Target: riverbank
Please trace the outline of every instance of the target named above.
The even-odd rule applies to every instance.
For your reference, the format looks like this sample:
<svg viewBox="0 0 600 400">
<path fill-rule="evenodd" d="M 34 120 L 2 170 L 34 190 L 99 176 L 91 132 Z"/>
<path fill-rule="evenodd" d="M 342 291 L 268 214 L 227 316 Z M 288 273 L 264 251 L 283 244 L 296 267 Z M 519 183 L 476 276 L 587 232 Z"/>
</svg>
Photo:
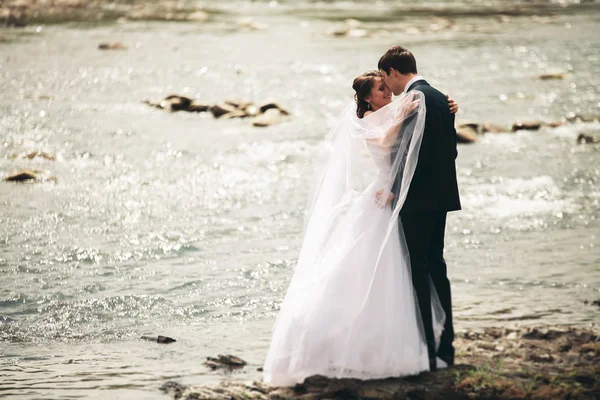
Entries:
<svg viewBox="0 0 600 400">
<path fill-rule="evenodd" d="M 32 24 L 52 24 L 76 22 L 153 21 L 187 21 L 204 22 L 225 12 L 236 14 L 240 12 L 240 4 L 196 1 L 166 0 L 155 2 L 148 2 L 137 0 L 15 0 L 7 1 L 0 1 L 0 26 L 24 26 Z M 597 10 L 598 2 L 593 1 L 562 1 L 558 3 L 549 1 L 519 2 L 492 1 L 481 4 L 468 2 L 457 4 L 448 3 L 408 4 L 400 4 L 397 9 L 374 7 L 367 2 L 357 2 L 352 8 L 342 9 L 336 5 L 321 4 L 317 6 L 313 5 L 271 2 L 265 1 L 263 7 L 257 6 L 261 14 L 292 13 L 296 15 L 338 21 L 348 18 L 359 18 L 365 21 L 376 22 L 395 20 L 408 16 L 420 18 L 494 17 L 505 23 L 516 17 L 533 17 L 533 21 L 546 23 L 560 14 L 564 14 Z"/>
<path fill-rule="evenodd" d="M 488 328 L 482 331 L 468 331 L 458 334 L 455 344 L 457 351 L 457 365 L 448 369 L 407 378 L 366 381 L 347 379 L 330 379 L 318 376 L 307 379 L 305 383 L 291 388 L 272 387 L 259 382 L 222 382 L 218 385 L 184 386 L 174 382 L 166 382 L 160 389 L 175 399 L 229 399 L 233 400 L 252 399 L 263 400 L 304 399 L 375 399 L 379 400 L 422 399 L 583 399 L 598 399 L 600 395 L 600 329 L 553 327 L 514 329 Z"/>
</svg>

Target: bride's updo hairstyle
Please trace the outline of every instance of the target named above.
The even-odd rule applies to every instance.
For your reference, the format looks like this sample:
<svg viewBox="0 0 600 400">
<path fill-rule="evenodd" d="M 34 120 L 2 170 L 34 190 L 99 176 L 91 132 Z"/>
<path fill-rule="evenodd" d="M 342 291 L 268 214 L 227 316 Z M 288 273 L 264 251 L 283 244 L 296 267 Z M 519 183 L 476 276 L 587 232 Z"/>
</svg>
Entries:
<svg viewBox="0 0 600 400">
<path fill-rule="evenodd" d="M 352 88 L 356 91 L 354 97 L 357 104 L 357 115 L 359 118 L 363 118 L 366 111 L 368 111 L 370 107 L 369 103 L 365 100 L 370 94 L 372 89 L 376 82 L 376 78 L 383 78 L 380 72 L 376 71 L 369 71 L 354 79 Z"/>
</svg>

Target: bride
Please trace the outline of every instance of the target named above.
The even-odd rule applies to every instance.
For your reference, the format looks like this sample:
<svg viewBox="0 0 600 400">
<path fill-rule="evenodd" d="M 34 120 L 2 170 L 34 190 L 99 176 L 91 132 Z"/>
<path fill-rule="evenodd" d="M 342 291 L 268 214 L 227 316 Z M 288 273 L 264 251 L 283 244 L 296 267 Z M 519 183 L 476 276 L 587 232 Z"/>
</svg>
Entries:
<svg viewBox="0 0 600 400">
<path fill-rule="evenodd" d="M 356 102 L 345 109 L 338 124 L 330 132 L 325 141 L 325 162 L 317 172 L 319 177 L 309 197 L 306 215 L 303 244 L 288 290 L 273 328 L 272 340 L 264 366 L 264 381 L 275 385 L 289 386 L 302 382 L 309 376 L 322 375 L 334 378 L 374 379 L 412 375 L 429 370 L 429 358 L 410 275 L 410 259 L 398 215 L 406 196 L 415 169 L 424 127 L 426 109 L 423 94 L 413 90 L 392 102 L 391 92 L 378 71 L 370 71 L 356 78 L 353 84 Z M 444 315 L 436 295 L 432 292 L 433 323 L 437 342 L 443 327 Z M 453 113 L 457 108 L 456 102 L 449 100 Z"/>
</svg>

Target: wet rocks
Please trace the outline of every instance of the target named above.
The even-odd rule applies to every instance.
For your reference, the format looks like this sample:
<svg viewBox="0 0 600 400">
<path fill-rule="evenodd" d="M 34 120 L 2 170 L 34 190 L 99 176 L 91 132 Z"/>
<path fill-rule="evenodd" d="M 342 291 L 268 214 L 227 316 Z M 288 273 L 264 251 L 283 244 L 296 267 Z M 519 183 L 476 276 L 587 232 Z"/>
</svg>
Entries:
<svg viewBox="0 0 600 400">
<path fill-rule="evenodd" d="M 600 115 L 595 115 L 585 114 L 570 112 L 565 118 L 568 122 L 575 123 L 579 123 L 596 122 L 600 121 Z"/>
<path fill-rule="evenodd" d="M 565 78 L 565 74 L 563 73 L 555 72 L 557 73 L 547 73 L 541 74 L 537 76 L 537 79 L 544 80 L 562 80 Z"/>
<path fill-rule="evenodd" d="M 343 21 L 343 24 L 333 28 L 328 32 L 329 35 L 335 37 L 346 37 L 361 38 L 370 36 L 370 34 L 367 30 L 362 28 L 362 23 L 355 19 L 347 19 Z"/>
<path fill-rule="evenodd" d="M 231 105 L 227 104 L 216 104 L 218 105 L 213 105 L 209 110 L 213 115 L 215 118 L 219 118 L 225 115 L 236 111 L 238 109 L 237 108 Z"/>
<path fill-rule="evenodd" d="M 21 155 L 21 158 L 32 159 L 38 158 L 42 158 L 51 161 L 56 161 L 57 157 L 56 154 L 44 151 L 34 151 L 26 153 L 25 153 Z"/>
<path fill-rule="evenodd" d="M 187 16 L 187 20 L 191 21 L 200 22 L 204 22 L 208 20 L 209 18 L 209 14 L 204 11 L 200 10 L 193 12 Z"/>
<path fill-rule="evenodd" d="M 176 382 L 172 381 L 167 381 L 159 387 L 159 391 L 160 390 L 171 396 L 175 399 L 180 399 L 187 388 L 187 387 Z"/>
<path fill-rule="evenodd" d="M 12 5 L 5 8 L 0 8 L 0 25 L 11 27 L 21 27 L 26 26 L 26 22 L 30 15 L 28 8 L 24 5 Z"/>
<path fill-rule="evenodd" d="M 282 115 L 289 115 L 290 113 L 278 103 L 276 102 L 268 102 L 264 103 L 258 107 L 260 112 L 263 113 L 270 109 L 278 109 Z"/>
<path fill-rule="evenodd" d="M 38 175 L 38 171 L 28 170 L 24 170 L 10 175 L 5 178 L 6 181 L 13 182 L 19 182 L 36 181 L 39 179 Z"/>
<path fill-rule="evenodd" d="M 515 132 L 519 130 L 539 130 L 542 126 L 542 122 L 533 120 L 531 121 L 527 121 L 517 122 L 512 125 L 512 131 Z"/>
<path fill-rule="evenodd" d="M 481 125 L 481 132 L 484 133 L 502 133 L 507 131 L 507 129 L 501 126 L 490 123 L 485 123 Z"/>
<path fill-rule="evenodd" d="M 463 144 L 474 143 L 477 139 L 477 131 L 471 127 L 469 126 L 459 126 L 456 130 L 457 138 L 457 142 Z"/>
<path fill-rule="evenodd" d="M 265 24 L 254 20 L 255 19 L 249 18 L 242 18 L 237 21 L 239 27 L 243 29 L 246 29 L 252 31 L 260 31 L 265 30 L 269 27 Z"/>
<path fill-rule="evenodd" d="M 239 369 L 244 367 L 247 363 L 240 358 L 232 355 L 219 355 L 216 357 L 208 357 L 204 364 L 208 367 L 214 370 L 219 369 Z"/>
<path fill-rule="evenodd" d="M 156 337 L 144 336 L 142 336 L 141 339 L 162 344 L 168 344 L 176 342 L 176 340 L 172 338 L 165 336 L 160 335 Z"/>
<path fill-rule="evenodd" d="M 101 50 L 126 50 L 127 48 L 125 45 L 119 42 L 113 42 L 111 43 L 102 43 L 98 45 L 98 49 Z"/>
<path fill-rule="evenodd" d="M 578 144 L 593 144 L 600 143 L 600 138 L 593 136 L 588 135 L 581 133 L 583 134 L 579 134 L 576 140 Z M 599 304 L 600 306 L 600 301 L 597 301 Z"/>
<path fill-rule="evenodd" d="M 175 95 L 169 95 L 159 103 L 154 103 L 147 100 L 142 103 L 156 108 L 165 110 L 169 112 L 181 111 L 194 112 L 211 112 L 216 119 L 252 118 L 252 125 L 258 127 L 265 127 L 270 126 L 280 121 L 282 116 L 287 116 L 291 113 L 278 103 L 273 101 L 269 101 L 257 106 L 252 102 L 246 99 L 230 99 L 218 104 L 208 104 L 185 96 Z"/>
<path fill-rule="evenodd" d="M 415 376 L 378 380 L 332 379 L 321 376 L 313 376 L 292 387 L 275 387 L 259 382 L 226 381 L 215 385 L 186 386 L 173 382 L 166 382 L 160 389 L 176 399 L 218 399 L 237 400 L 248 399 L 271 400 L 362 399 L 378 400 L 419 399 L 511 399 L 524 398 L 539 399 L 570 398 L 594 400 L 600 391 L 600 331 L 573 327 L 554 327 L 511 329 L 493 327 L 480 331 L 459 332 L 456 336 L 457 365 L 433 373 L 425 372 Z"/>
<path fill-rule="evenodd" d="M 255 117 L 252 122 L 252 125 L 256 127 L 267 127 L 277 123 L 280 119 L 282 113 L 279 109 L 273 108 L 267 110 L 262 114 Z"/>
</svg>

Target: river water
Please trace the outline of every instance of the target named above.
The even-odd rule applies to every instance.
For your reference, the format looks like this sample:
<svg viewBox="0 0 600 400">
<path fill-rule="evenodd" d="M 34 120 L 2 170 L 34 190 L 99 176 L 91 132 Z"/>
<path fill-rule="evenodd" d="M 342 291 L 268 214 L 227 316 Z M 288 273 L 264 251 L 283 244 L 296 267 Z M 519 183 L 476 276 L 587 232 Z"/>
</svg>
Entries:
<svg viewBox="0 0 600 400">
<path fill-rule="evenodd" d="M 0 176 L 25 168 L 45 171 L 57 180 L 33 184 L 0 183 L 0 396 L 21 399 L 97 398 L 164 399 L 157 386 L 169 379 L 192 384 L 228 379 L 256 379 L 268 345 L 270 330 L 291 275 L 302 239 L 302 215 L 311 174 L 311 163 L 325 134 L 351 95 L 352 78 L 375 66 L 380 55 L 391 45 L 402 43 L 416 54 L 421 75 L 460 102 L 459 119 L 508 125 L 523 119 L 557 120 L 575 114 L 600 115 L 600 6 L 592 2 L 563 9 L 541 8 L 539 14 L 500 18 L 487 4 L 443 3 L 442 12 L 432 2 L 413 9 L 394 3 L 250 3 L 225 3 L 206 23 L 132 22 L 101 24 L 64 24 L 0 30 Z M 600 137 L 600 123 L 573 122 L 557 128 L 482 136 L 476 144 L 459 146 L 458 170 L 463 210 L 448 216 L 446 254 L 453 290 L 456 329 L 518 325 L 596 325 L 600 308 L 584 303 L 600 299 L 600 144 L 577 145 L 579 133 Z M 247 120 L 215 120 L 207 114 L 165 113 L 140 103 L 146 99 L 156 101 L 173 92 L 211 102 L 243 97 L 258 102 L 275 98 L 293 113 L 280 124 L 266 129 L 252 128 Z M 250 365 L 238 373 L 212 372 L 202 364 L 206 356 L 230 353 L 246 359 Z M 332 38 L 325 33 L 347 17 L 361 18 L 373 36 L 366 38 Z M 176 344 L 160 345 L 138 339 L 142 335 L 160 334 L 177 338 Z M 57 160 L 25 159 L 18 155 L 38 149 L 57 153 Z M 237 29 L 239 18 L 249 16 L 268 27 L 264 30 Z M 102 52 L 96 47 L 106 41 L 122 41 L 129 50 Z M 563 80 L 541 81 L 536 75 L 557 70 L 566 73 Z M 433 16 L 449 18 L 453 26 L 447 29 Z"/>
</svg>

